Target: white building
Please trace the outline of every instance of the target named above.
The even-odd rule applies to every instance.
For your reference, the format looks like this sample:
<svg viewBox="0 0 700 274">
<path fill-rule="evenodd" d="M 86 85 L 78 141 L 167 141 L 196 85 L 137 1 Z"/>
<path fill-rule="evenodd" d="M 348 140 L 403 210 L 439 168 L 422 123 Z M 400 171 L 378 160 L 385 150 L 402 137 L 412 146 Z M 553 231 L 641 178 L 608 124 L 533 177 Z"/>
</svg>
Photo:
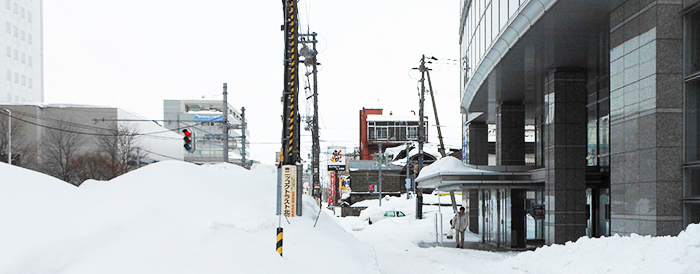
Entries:
<svg viewBox="0 0 700 274">
<path fill-rule="evenodd" d="M 128 169 L 130 170 L 144 164 L 167 160 L 183 160 L 182 139 L 180 135 L 169 130 L 155 122 L 130 112 L 113 107 L 84 105 L 0 103 L 0 135 L 0 154 L 4 154 L 5 150 L 7 127 L 7 114 L 1 109 L 10 109 L 12 116 L 12 146 L 13 164 L 46 173 L 61 178 L 46 169 L 48 163 L 53 163 L 57 154 L 54 149 L 60 146 L 64 150 L 73 150 L 70 159 L 61 152 L 62 161 L 72 163 L 82 156 L 105 152 L 104 138 L 118 138 L 114 134 L 115 129 L 128 129 L 137 136 L 129 147 L 136 148 L 136 153 L 130 152 L 131 155 L 139 154 L 138 159 L 129 159 Z M 70 179 L 60 178 L 75 184 L 82 183 L 82 179 L 71 175 Z"/>
<path fill-rule="evenodd" d="M 0 81 L 0 102 L 43 102 L 44 98 L 43 83 L 43 27 L 42 10 L 43 0 L 5 0 L 0 2 L 0 24 L 4 25 L 4 31 L 0 32 L 0 75 L 4 75 Z"/>
<path fill-rule="evenodd" d="M 223 131 L 222 127 L 223 115 L 223 102 L 218 100 L 164 100 L 164 119 L 177 122 L 165 122 L 164 126 L 169 129 L 180 131 L 184 128 L 188 128 L 194 131 L 195 135 L 195 143 L 196 149 L 191 153 L 185 153 L 185 161 L 197 163 L 223 162 Z M 233 127 L 229 129 L 229 162 L 240 163 L 243 157 L 242 132 L 240 128 L 243 123 L 243 119 L 240 110 L 228 103 L 228 122 Z M 249 151 L 249 142 L 246 142 L 246 150 Z M 246 156 L 247 162 L 251 158 Z M 249 135 L 246 129 L 246 136 L 250 136 Z"/>
</svg>

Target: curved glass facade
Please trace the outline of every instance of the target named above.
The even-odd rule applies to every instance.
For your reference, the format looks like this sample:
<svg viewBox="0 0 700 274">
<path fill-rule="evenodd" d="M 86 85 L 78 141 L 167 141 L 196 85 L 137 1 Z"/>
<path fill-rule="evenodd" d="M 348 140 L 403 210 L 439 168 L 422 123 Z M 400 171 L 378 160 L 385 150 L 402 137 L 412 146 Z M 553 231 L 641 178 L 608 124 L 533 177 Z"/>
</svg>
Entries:
<svg viewBox="0 0 700 274">
<path fill-rule="evenodd" d="M 462 2 L 462 13 L 466 12 L 466 19 L 462 24 L 462 29 L 460 45 L 461 55 L 468 57 L 463 61 L 465 66 L 462 72 L 462 86 L 466 85 L 473 74 L 475 69 L 479 64 L 484 56 L 500 34 L 506 27 L 508 22 L 528 0 L 466 0 Z M 462 14 L 463 19 L 465 14 Z"/>
</svg>

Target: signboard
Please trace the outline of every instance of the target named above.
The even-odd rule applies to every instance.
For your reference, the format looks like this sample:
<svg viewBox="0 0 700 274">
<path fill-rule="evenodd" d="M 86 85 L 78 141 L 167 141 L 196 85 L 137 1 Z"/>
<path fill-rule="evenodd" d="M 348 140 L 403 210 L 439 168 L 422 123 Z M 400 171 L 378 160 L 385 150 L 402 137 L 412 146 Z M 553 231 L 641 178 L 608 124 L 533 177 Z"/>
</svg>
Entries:
<svg viewBox="0 0 700 274">
<path fill-rule="evenodd" d="M 328 170 L 341 171 L 345 171 L 346 169 L 346 157 L 342 154 L 346 147 L 329 147 L 328 149 L 329 159 L 328 166 Z"/>
<path fill-rule="evenodd" d="M 545 205 L 543 204 L 537 204 L 533 206 L 534 213 L 533 211 L 533 216 L 535 220 L 544 220 L 545 218 Z"/>
<path fill-rule="evenodd" d="M 335 172 L 331 171 L 330 174 L 330 187 L 329 202 L 329 206 L 332 205 L 333 205 L 335 198 L 335 187 L 336 177 Z"/>
<path fill-rule="evenodd" d="M 295 217 L 297 209 L 296 210 L 297 200 L 297 177 L 297 167 L 294 165 L 284 165 L 282 168 L 282 215 L 289 217 Z"/>
<path fill-rule="evenodd" d="M 205 116 L 195 115 L 194 118 L 194 120 L 199 121 L 223 121 L 223 116 Z"/>
</svg>

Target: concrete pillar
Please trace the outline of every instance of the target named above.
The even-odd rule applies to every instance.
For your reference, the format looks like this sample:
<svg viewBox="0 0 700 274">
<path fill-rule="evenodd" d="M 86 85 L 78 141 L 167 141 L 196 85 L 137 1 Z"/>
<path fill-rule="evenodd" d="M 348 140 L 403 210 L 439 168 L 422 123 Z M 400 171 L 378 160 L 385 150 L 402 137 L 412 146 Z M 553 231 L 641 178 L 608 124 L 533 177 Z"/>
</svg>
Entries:
<svg viewBox="0 0 700 274">
<path fill-rule="evenodd" d="M 525 165 L 525 109 L 524 104 L 511 102 L 502 102 L 497 108 L 497 127 L 496 131 L 497 135 L 496 144 L 496 164 L 500 166 L 515 165 Z"/>
<path fill-rule="evenodd" d="M 479 189 L 467 189 L 469 190 L 464 189 L 462 193 L 468 196 L 468 204 L 469 212 L 468 210 L 469 218 L 469 231 L 473 233 L 479 233 L 479 199 L 478 195 Z"/>
<path fill-rule="evenodd" d="M 586 221 L 586 182 L 585 178 L 587 146 L 587 115 L 586 106 L 587 94 L 585 70 L 576 70 L 554 69 L 545 77 L 544 121 L 545 131 L 544 141 L 545 165 L 547 176 L 545 184 L 545 244 L 562 244 L 568 241 L 574 241 L 585 235 Z"/>
<path fill-rule="evenodd" d="M 476 122 L 472 121 L 467 126 L 467 163 L 473 165 L 488 165 L 488 127 L 487 123 L 483 122 Z"/>
<path fill-rule="evenodd" d="M 633 233 L 649 235 L 677 235 L 683 228 L 683 118 L 684 85 L 683 62 L 683 1 L 619 1 L 621 3 L 610 12 L 610 68 L 611 214 L 611 233 L 628 234 Z"/>
</svg>

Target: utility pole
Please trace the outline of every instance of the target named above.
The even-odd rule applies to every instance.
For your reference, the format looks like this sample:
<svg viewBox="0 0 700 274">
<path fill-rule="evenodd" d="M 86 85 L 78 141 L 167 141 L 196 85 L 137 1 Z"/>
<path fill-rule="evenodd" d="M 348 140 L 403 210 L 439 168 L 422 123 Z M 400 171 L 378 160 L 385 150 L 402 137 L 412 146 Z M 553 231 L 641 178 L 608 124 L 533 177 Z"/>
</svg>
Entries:
<svg viewBox="0 0 700 274">
<path fill-rule="evenodd" d="M 424 105 L 425 83 L 425 75 L 427 70 L 425 64 L 425 55 L 422 55 L 421 62 L 419 69 L 421 73 L 421 88 L 419 102 L 419 134 L 418 138 L 419 142 L 419 154 L 418 173 L 422 170 L 424 163 L 423 148 L 425 139 L 424 114 Z M 414 192 L 415 190 L 417 195 L 416 204 L 416 219 L 422 219 L 422 194 L 417 191 L 417 187 L 414 183 Z"/>
<path fill-rule="evenodd" d="M 314 32 L 310 34 L 299 34 L 302 38 L 301 44 L 312 43 L 312 50 L 309 51 L 305 45 L 300 53 L 305 56 L 304 62 L 307 67 L 312 66 L 313 82 L 313 104 L 314 112 L 312 122 L 312 175 L 313 195 L 321 199 L 320 182 L 320 146 L 319 127 L 318 102 L 317 61 L 316 57 L 318 53 L 316 49 L 317 39 L 316 40 L 317 33 Z M 311 35 L 311 41 L 307 41 L 302 37 L 307 37 Z"/>
<path fill-rule="evenodd" d="M 137 168 L 140 168 L 141 159 L 140 150 L 141 148 L 140 147 L 136 147 L 137 153 Z"/>
<path fill-rule="evenodd" d="M 11 111 L 10 109 L 4 109 L 8 114 L 8 122 L 7 135 L 8 143 L 7 145 L 8 161 L 7 161 L 9 165 L 12 165 L 12 159 L 11 144 L 12 146 L 11 133 L 12 129 L 11 120 L 12 116 Z"/>
<path fill-rule="evenodd" d="M 444 148 L 443 138 L 437 112 L 436 103 L 434 94 L 429 73 L 429 69 L 426 69 L 426 73 L 428 81 L 429 89 L 432 101 L 432 105 L 434 112 L 436 123 L 440 147 L 439 146 L 439 151 L 442 157 L 446 157 L 445 146 Z M 433 57 L 430 58 L 437 61 L 437 58 Z"/>
<path fill-rule="evenodd" d="M 409 146 L 410 144 L 408 141 L 406 144 L 405 155 L 406 153 L 406 166 L 405 164 L 406 172 L 406 195 L 408 200 L 409 198 L 409 192 L 411 188 L 410 168 Z"/>
<path fill-rule="evenodd" d="M 227 83 L 223 83 L 223 123 L 222 127 L 223 133 L 223 162 L 228 163 L 228 155 L 229 147 L 228 149 L 229 140 L 229 136 L 228 113 L 227 90 Z"/>
<path fill-rule="evenodd" d="M 246 159 L 246 130 L 247 124 L 245 116 L 245 107 L 242 107 L 241 110 L 242 124 L 241 128 L 242 132 L 241 140 L 242 150 L 241 154 L 242 156 L 241 163 L 243 167 L 247 168 Z"/>
</svg>

